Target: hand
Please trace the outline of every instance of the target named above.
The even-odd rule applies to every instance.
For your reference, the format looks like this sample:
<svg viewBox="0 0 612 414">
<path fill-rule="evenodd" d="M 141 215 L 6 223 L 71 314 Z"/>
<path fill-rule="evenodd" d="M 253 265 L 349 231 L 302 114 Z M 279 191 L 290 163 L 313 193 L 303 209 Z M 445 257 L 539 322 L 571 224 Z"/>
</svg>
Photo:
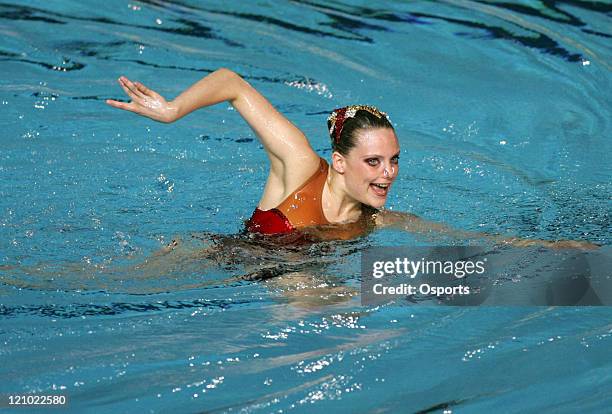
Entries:
<svg viewBox="0 0 612 414">
<path fill-rule="evenodd" d="M 557 250 L 566 249 L 593 250 L 598 249 L 600 246 L 588 242 L 571 240 L 560 240 L 554 241 L 535 239 L 531 239 L 509 238 L 502 241 L 506 244 L 510 244 L 516 247 L 528 247 L 539 246 Z"/>
<path fill-rule="evenodd" d="M 132 82 L 127 77 L 122 76 L 117 80 L 125 92 L 130 97 L 131 102 L 127 103 L 114 100 L 106 100 L 107 104 L 113 107 L 133 112 L 152 119 L 156 121 L 167 123 L 175 121 L 178 117 L 178 109 L 168 102 L 160 95 L 154 91 L 149 89 L 139 82 Z"/>
<path fill-rule="evenodd" d="M 553 249 L 569 249 L 590 250 L 597 250 L 600 246 L 589 242 L 570 240 L 559 240 L 557 241 L 551 241 L 549 247 Z"/>
</svg>

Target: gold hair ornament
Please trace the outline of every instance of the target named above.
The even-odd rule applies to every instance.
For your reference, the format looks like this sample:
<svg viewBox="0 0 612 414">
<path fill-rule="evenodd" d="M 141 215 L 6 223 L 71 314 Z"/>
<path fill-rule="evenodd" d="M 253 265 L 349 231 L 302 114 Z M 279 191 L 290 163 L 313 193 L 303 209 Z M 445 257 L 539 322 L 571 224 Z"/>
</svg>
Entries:
<svg viewBox="0 0 612 414">
<path fill-rule="evenodd" d="M 382 117 L 386 118 L 389 123 L 391 122 L 389 117 L 386 113 L 379 110 L 376 107 L 368 105 L 351 105 L 351 106 L 335 109 L 328 118 L 328 123 L 330 123 L 330 127 L 329 134 L 333 137 L 336 144 L 339 142 L 343 127 L 346 120 L 354 117 L 359 110 L 363 110 L 368 112 L 380 119 Z"/>
</svg>

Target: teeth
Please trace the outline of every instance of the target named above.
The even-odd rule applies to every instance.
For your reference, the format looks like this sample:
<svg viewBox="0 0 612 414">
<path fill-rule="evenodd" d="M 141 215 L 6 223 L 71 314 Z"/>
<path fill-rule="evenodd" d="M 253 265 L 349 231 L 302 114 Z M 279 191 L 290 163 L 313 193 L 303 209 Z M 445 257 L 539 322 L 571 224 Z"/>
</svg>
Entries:
<svg viewBox="0 0 612 414">
<path fill-rule="evenodd" d="M 374 183 L 373 185 L 374 185 L 380 188 L 386 188 L 390 185 L 388 184 L 378 184 Z"/>
</svg>

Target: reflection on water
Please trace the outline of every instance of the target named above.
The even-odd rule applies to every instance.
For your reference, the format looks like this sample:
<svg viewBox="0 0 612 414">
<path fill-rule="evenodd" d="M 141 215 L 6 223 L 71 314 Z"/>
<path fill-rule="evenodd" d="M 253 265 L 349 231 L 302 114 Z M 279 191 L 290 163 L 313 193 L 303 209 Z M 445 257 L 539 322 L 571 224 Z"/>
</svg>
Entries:
<svg viewBox="0 0 612 414">
<path fill-rule="evenodd" d="M 223 309 L 263 300 L 234 298 L 234 289 L 244 290 L 254 283 L 263 282 L 268 296 L 304 308 L 314 308 L 348 301 L 357 291 L 344 285 L 345 277 L 331 273 L 327 269 L 329 265 L 358 253 L 368 242 L 364 239 L 345 241 L 313 241 L 303 234 L 263 237 L 252 235 L 223 235 L 208 233 L 197 233 L 185 238 L 176 238 L 167 246 L 148 256 L 120 257 L 99 263 L 44 263 L 31 266 L 2 266 L 4 289 L 11 287 L 36 291 L 59 292 L 77 292 L 81 295 L 104 294 L 110 298 L 118 294 L 126 298 L 133 297 L 129 303 L 51 305 L 3 306 L 2 316 L 31 315 L 70 318 L 82 316 L 115 315 L 127 312 L 152 312 L 168 309 Z M 221 289 L 230 298 L 222 299 L 172 300 L 157 300 L 164 294 L 186 292 L 206 293 L 208 289 Z M 140 299 L 149 296 L 149 300 Z"/>
</svg>

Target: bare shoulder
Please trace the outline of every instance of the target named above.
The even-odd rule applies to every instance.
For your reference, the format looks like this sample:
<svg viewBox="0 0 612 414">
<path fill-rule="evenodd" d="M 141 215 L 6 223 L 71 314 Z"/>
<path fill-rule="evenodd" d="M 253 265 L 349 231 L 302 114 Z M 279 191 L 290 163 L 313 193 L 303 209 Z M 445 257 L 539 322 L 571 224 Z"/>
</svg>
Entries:
<svg viewBox="0 0 612 414">
<path fill-rule="evenodd" d="M 315 152 L 296 155 L 292 160 L 285 162 L 280 170 L 281 172 L 281 178 L 284 190 L 287 195 L 295 190 L 303 184 L 318 171 L 321 165 L 321 159 Z"/>
<path fill-rule="evenodd" d="M 410 223 L 420 222 L 421 218 L 414 214 L 405 212 L 401 212 L 385 210 L 379 210 L 375 215 L 375 223 L 377 227 L 385 227 L 404 226 Z"/>
<path fill-rule="evenodd" d="M 317 172 L 321 164 L 321 159 L 316 153 L 312 152 L 312 154 L 305 154 L 301 156 L 295 156 L 294 160 L 284 162 L 270 157 L 271 166 L 262 197 L 259 203 L 259 207 L 265 210 L 276 207 L 288 196 L 302 185 Z"/>
<path fill-rule="evenodd" d="M 319 168 L 321 164 L 321 158 L 315 151 L 303 151 L 305 152 L 295 154 L 289 159 L 282 163 L 285 171 L 285 179 L 289 181 L 303 181 L 313 175 Z"/>
</svg>

